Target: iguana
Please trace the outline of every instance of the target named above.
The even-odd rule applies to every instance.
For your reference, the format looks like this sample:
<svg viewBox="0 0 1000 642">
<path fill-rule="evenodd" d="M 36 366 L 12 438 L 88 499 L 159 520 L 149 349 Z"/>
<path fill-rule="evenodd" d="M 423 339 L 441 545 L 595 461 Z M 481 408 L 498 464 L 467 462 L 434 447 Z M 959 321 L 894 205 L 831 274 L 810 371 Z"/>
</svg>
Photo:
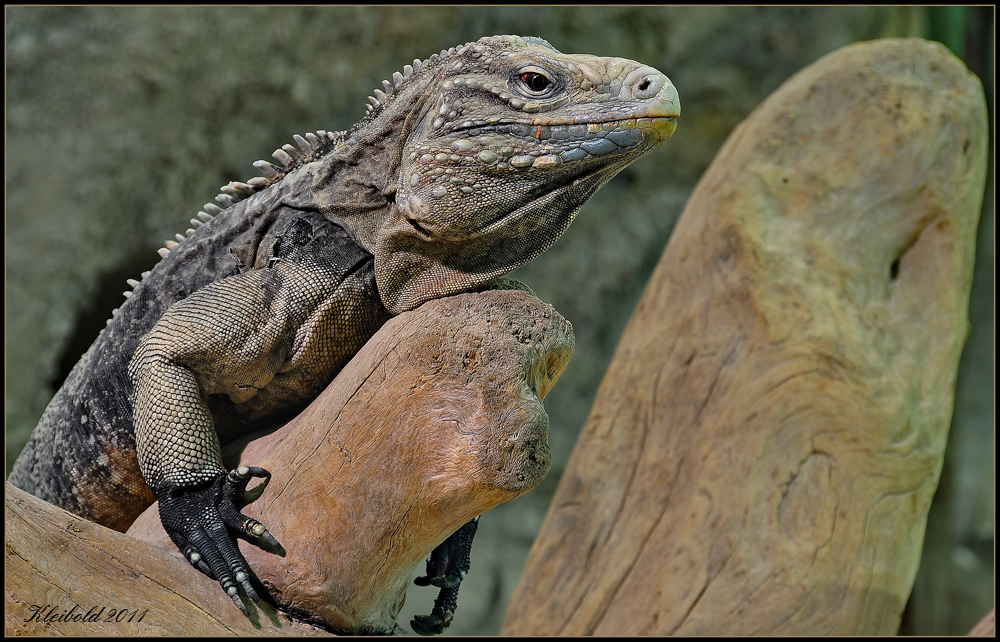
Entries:
<svg viewBox="0 0 1000 642">
<path fill-rule="evenodd" d="M 219 445 L 249 431 L 277 425 L 306 407 L 389 317 L 415 308 L 428 300 L 482 287 L 544 252 L 567 229 L 581 206 L 610 178 L 672 135 L 680 110 L 677 92 L 666 76 L 651 67 L 624 59 L 562 54 L 540 38 L 497 36 L 453 48 L 406 66 L 370 98 L 366 117 L 345 132 L 298 135 L 272 155 L 280 163 L 254 162 L 264 176 L 230 184 L 192 220 L 193 227 L 160 250 L 162 260 L 138 282 L 48 406 L 9 475 L 10 483 L 80 516 L 122 531 L 156 499 L 165 531 L 191 563 L 217 580 L 242 612 L 248 612 L 240 590 L 257 602 L 252 573 L 235 544 L 235 536 L 282 556 L 285 552 L 264 525 L 239 513 L 262 492 L 270 473 L 247 466 L 226 472 Z M 432 614 L 412 622 L 419 633 L 439 633 L 450 621 L 476 523 L 474 519 L 432 553 L 423 583 L 442 588 Z M 253 477 L 265 481 L 248 492 Z"/>
</svg>

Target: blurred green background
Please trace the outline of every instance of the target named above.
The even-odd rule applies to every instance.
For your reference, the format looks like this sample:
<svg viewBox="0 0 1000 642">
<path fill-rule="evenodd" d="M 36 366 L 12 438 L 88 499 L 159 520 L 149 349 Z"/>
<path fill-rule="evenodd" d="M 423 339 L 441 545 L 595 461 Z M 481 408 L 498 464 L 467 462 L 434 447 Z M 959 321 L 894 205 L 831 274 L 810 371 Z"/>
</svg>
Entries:
<svg viewBox="0 0 1000 642">
<path fill-rule="evenodd" d="M 452 634 L 495 634 L 552 493 L 620 335 L 696 181 L 733 128 L 788 77 L 825 54 L 857 40 L 915 35 L 942 41 L 983 79 L 993 121 L 994 7 L 517 7 L 6 7 L 6 448 L 8 469 L 56 388 L 120 303 L 126 280 L 155 265 L 162 242 L 188 226 L 187 220 L 227 182 L 253 177 L 252 163 L 304 131 L 344 129 L 363 116 L 366 96 L 405 64 L 445 48 L 499 33 L 542 36 L 562 51 L 626 57 L 651 65 L 668 74 L 679 90 L 684 111 L 676 135 L 662 149 L 626 170 L 587 205 L 574 225 L 549 253 L 514 274 L 571 320 L 577 333 L 577 351 L 567 372 L 545 403 L 551 419 L 553 469 L 543 486 L 484 516 Z M 930 514 L 922 563 L 901 631 L 910 634 L 963 634 L 994 605 L 993 184 L 986 187 L 970 313 L 972 328 L 961 366 L 953 425 L 940 486 Z M 399 621 L 429 609 L 434 591 L 412 589 Z"/>
</svg>

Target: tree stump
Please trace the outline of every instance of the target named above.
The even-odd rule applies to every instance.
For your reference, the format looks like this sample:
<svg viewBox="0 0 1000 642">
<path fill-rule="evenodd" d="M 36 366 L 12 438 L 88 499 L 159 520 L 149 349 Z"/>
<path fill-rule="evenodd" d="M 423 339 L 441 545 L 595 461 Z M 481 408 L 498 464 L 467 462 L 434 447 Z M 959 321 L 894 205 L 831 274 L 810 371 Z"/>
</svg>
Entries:
<svg viewBox="0 0 1000 642">
<path fill-rule="evenodd" d="M 243 512 L 262 521 L 289 552 L 283 559 L 241 542 L 241 551 L 282 610 L 342 633 L 393 632 L 411 575 L 433 549 L 468 520 L 538 485 L 549 468 L 548 419 L 541 402 L 564 369 L 573 351 L 572 327 L 555 310 L 523 290 L 492 290 L 435 300 L 389 321 L 304 412 L 276 432 L 226 448 L 227 465 L 258 465 L 273 473 L 268 489 Z M 266 605 L 251 609 L 251 621 L 239 613 L 217 583 L 191 568 L 162 531 L 155 504 L 123 536 L 65 513 L 62 523 L 32 524 L 7 538 L 7 630 L 18 633 L 247 634 L 280 631 L 301 634 L 303 629 Z M 91 623 L 67 623 L 55 629 L 28 621 L 31 604 L 55 604 L 59 613 L 77 603 L 150 608 L 142 627 L 97 631 Z M 95 534 L 88 539 L 63 532 L 66 519 Z"/>
<path fill-rule="evenodd" d="M 779 89 L 733 133 L 695 190 L 616 352 L 507 612 L 503 633 L 511 635 L 838 635 L 895 633 L 918 566 L 927 511 L 937 483 L 952 410 L 957 364 L 968 329 L 967 312 L 977 223 L 986 168 L 986 107 L 980 82 L 943 47 L 919 39 L 877 41 L 845 47 L 802 71 Z"/>
</svg>

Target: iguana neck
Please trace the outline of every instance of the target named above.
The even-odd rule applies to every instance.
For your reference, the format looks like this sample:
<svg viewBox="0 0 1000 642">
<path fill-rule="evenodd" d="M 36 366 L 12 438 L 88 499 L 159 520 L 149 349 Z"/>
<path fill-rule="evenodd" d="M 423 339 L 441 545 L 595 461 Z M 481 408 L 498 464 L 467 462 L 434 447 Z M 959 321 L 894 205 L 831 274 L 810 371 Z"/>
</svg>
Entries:
<svg viewBox="0 0 1000 642">
<path fill-rule="evenodd" d="M 354 127 L 345 133 L 333 152 L 319 161 L 301 169 L 313 173 L 311 197 L 324 214 L 343 223 L 369 252 L 374 253 L 377 231 L 396 209 L 395 201 L 406 141 L 430 109 L 435 79 L 428 73 L 421 78 L 413 77 Z"/>
</svg>

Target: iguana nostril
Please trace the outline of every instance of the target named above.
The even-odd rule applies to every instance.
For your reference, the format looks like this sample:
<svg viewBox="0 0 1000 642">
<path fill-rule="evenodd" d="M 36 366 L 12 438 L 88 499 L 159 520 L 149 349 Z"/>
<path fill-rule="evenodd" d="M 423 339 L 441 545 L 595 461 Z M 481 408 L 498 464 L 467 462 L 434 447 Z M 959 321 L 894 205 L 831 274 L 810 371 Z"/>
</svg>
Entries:
<svg viewBox="0 0 1000 642">
<path fill-rule="evenodd" d="M 654 74 L 650 73 L 639 79 L 635 85 L 635 97 L 639 99 L 646 99 L 655 97 L 659 92 L 665 83 L 666 79 L 662 74 Z"/>
</svg>

